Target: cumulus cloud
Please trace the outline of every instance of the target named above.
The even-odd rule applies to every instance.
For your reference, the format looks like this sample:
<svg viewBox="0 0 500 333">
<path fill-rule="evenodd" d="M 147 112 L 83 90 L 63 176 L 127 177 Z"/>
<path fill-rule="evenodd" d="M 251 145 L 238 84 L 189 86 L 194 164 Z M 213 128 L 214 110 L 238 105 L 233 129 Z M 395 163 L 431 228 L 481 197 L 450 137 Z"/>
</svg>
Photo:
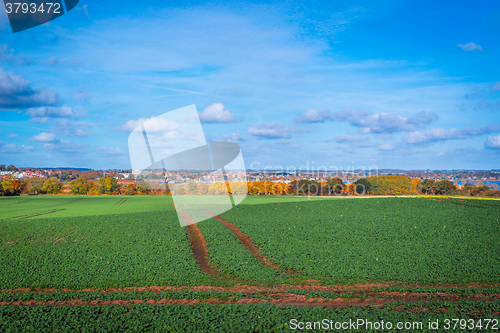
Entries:
<svg viewBox="0 0 500 333">
<path fill-rule="evenodd" d="M 12 139 L 14 138 L 17 138 L 18 136 L 18 134 L 12 133 L 7 136 Z"/>
<path fill-rule="evenodd" d="M 55 92 L 39 87 L 32 88 L 30 82 L 20 76 L 7 72 L 0 68 L 0 107 L 11 107 L 18 108 L 33 107 L 47 105 L 56 105 L 61 103 L 59 95 Z"/>
<path fill-rule="evenodd" d="M 129 120 L 120 126 L 118 130 L 125 132 L 131 132 L 142 124 L 151 120 L 155 120 L 147 124 L 148 128 L 147 129 L 148 133 L 152 133 L 169 132 L 176 131 L 181 129 L 181 125 L 176 122 L 166 120 L 163 118 L 153 116 L 149 118 L 140 118 L 137 120 Z"/>
<path fill-rule="evenodd" d="M 489 149 L 500 149 L 500 134 L 494 136 L 492 135 L 488 136 L 488 137 L 485 143 L 485 147 Z"/>
<path fill-rule="evenodd" d="M 299 123 L 319 123 L 324 122 L 328 120 L 333 120 L 333 113 L 327 110 L 322 110 L 308 109 L 302 114 L 296 117 L 295 116 L 294 122 Z"/>
<path fill-rule="evenodd" d="M 423 111 L 419 112 L 413 117 L 405 117 L 390 113 L 381 113 L 373 114 L 361 109 L 355 110 L 348 108 L 339 112 L 332 112 L 325 110 L 316 110 L 310 109 L 301 115 L 295 118 L 295 121 L 304 123 L 321 122 L 328 120 L 339 122 L 346 121 L 353 126 L 361 128 L 362 133 L 383 133 L 406 132 L 413 131 L 437 120 L 438 116 L 433 112 L 427 112 Z"/>
<path fill-rule="evenodd" d="M 13 154 L 24 153 L 33 151 L 35 149 L 31 146 L 30 146 L 10 144 L 0 141 L 0 153 Z"/>
<path fill-rule="evenodd" d="M 340 136 L 324 141 L 329 142 L 346 143 L 350 145 L 352 147 L 372 147 L 376 145 L 368 138 L 357 135 L 352 135 L 344 133 Z"/>
<path fill-rule="evenodd" d="M 47 143 L 48 142 L 58 142 L 59 140 L 56 136 L 56 135 L 52 133 L 43 132 L 37 135 L 36 135 L 30 139 L 31 141 Z"/>
<path fill-rule="evenodd" d="M 214 103 L 203 110 L 203 112 L 200 112 L 199 115 L 200 120 L 205 123 L 230 123 L 238 121 L 233 113 L 226 109 L 222 103 Z"/>
<path fill-rule="evenodd" d="M 500 132 L 500 124 L 494 123 L 485 127 L 479 128 L 472 126 L 465 128 L 460 129 L 456 128 L 448 129 L 440 128 L 436 128 L 421 132 L 417 131 L 416 132 L 408 133 L 403 137 L 403 141 L 410 144 L 418 144 L 429 143 L 448 140 L 465 139 L 472 137 L 496 132 Z"/>
<path fill-rule="evenodd" d="M 287 126 L 282 124 L 277 121 L 269 123 L 261 123 L 254 125 L 250 126 L 247 130 L 248 133 L 254 136 L 262 138 L 273 139 L 291 138 L 291 133 L 304 132 L 305 130 L 301 128 L 294 126 Z"/>
<path fill-rule="evenodd" d="M 482 52 L 483 50 L 482 46 L 474 43 L 470 42 L 471 43 L 461 44 L 456 45 L 458 46 L 464 51 L 472 51 L 477 50 Z"/>
</svg>

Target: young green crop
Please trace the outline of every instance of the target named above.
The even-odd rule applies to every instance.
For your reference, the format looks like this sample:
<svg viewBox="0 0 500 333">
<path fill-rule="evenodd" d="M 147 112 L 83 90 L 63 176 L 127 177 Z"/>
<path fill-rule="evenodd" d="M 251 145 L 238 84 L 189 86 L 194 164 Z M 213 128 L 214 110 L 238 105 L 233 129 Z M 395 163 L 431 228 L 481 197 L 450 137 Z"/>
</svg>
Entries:
<svg viewBox="0 0 500 333">
<path fill-rule="evenodd" d="M 8 219 L 0 220 L 0 288 L 46 287 L 65 288 L 99 288 L 156 285 L 193 285 L 210 283 L 211 279 L 202 272 L 194 260 L 186 230 L 180 227 L 175 212 L 171 210 L 136 213 L 59 218 L 46 218 L 15 220 Z"/>
<path fill-rule="evenodd" d="M 427 283 L 456 283 L 479 282 L 494 283 L 500 281 L 500 243 L 497 238 L 500 233 L 499 213 L 500 203 L 495 201 L 479 207 L 465 206 L 432 200 L 408 198 L 326 200 L 296 203 L 260 205 L 258 210 L 250 206 L 238 206 L 222 215 L 223 218 L 233 223 L 249 236 L 262 250 L 264 255 L 272 257 L 279 266 L 297 271 L 327 283 L 347 283 L 371 280 L 391 280 Z"/>
</svg>

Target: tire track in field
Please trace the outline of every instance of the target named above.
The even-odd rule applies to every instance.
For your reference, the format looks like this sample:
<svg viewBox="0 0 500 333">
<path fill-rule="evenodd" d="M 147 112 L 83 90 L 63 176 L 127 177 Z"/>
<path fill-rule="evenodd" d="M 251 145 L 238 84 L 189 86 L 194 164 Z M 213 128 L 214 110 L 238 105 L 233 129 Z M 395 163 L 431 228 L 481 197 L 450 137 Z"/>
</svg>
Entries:
<svg viewBox="0 0 500 333">
<path fill-rule="evenodd" d="M 66 209 L 57 209 L 59 210 L 55 210 L 47 212 L 37 214 L 33 215 L 24 215 L 13 217 L 9 218 L 11 219 L 15 219 L 17 218 L 21 219 L 30 218 L 32 217 L 44 215 L 53 213 L 65 210 Z"/>
<path fill-rule="evenodd" d="M 122 199 L 124 200 L 116 206 L 120 206 L 124 204 L 128 199 L 129 198 L 124 198 L 126 199 Z"/>
<path fill-rule="evenodd" d="M 178 213 L 180 213 L 186 222 L 190 223 L 186 227 L 187 231 L 191 244 L 192 251 L 196 261 L 199 267 L 206 273 L 210 275 L 215 276 L 219 275 L 214 267 L 210 264 L 206 241 L 203 236 L 200 230 L 194 221 L 186 212 L 182 211 Z"/>
<path fill-rule="evenodd" d="M 212 212 L 205 209 L 204 211 L 223 224 L 238 238 L 243 246 L 260 262 L 265 265 L 274 269 L 274 270 L 278 270 L 285 271 L 291 274 L 299 274 L 292 270 L 286 270 L 281 268 L 263 255 L 260 250 L 253 242 L 251 238 L 249 237 L 233 224 L 223 219 Z"/>
<path fill-rule="evenodd" d="M 354 306 L 361 307 L 369 307 L 373 306 L 378 307 L 394 302 L 419 303 L 429 301 L 444 301 L 452 303 L 461 301 L 486 302 L 494 302 L 499 300 L 499 297 L 454 297 L 450 298 L 432 297 L 408 297 L 406 294 L 401 297 L 394 297 L 378 298 L 374 297 L 366 298 L 350 298 L 340 297 L 332 298 L 314 297 L 308 298 L 304 295 L 287 294 L 289 295 L 275 295 L 279 297 L 270 299 L 253 297 L 236 299 L 232 298 L 221 299 L 216 297 L 212 297 L 207 299 L 135 299 L 126 299 L 102 300 L 98 298 L 90 301 L 84 301 L 80 298 L 69 299 L 65 300 L 51 300 L 37 301 L 33 299 L 29 300 L 18 300 L 10 302 L 6 301 L 0 301 L 0 306 L 36 306 L 47 305 L 70 306 L 84 306 L 129 305 L 142 304 L 157 305 L 174 304 L 191 305 L 200 303 L 211 304 L 233 304 L 240 305 L 269 303 L 281 306 L 299 306 L 316 307 L 339 308 Z M 401 310 L 399 306 L 394 309 L 397 311 L 422 311 L 425 310 L 421 308 Z"/>
<path fill-rule="evenodd" d="M 115 206 L 119 206 L 122 202 L 123 200 L 124 202 L 125 198 L 120 199 L 118 202 L 117 202 L 113 205 Z"/>
</svg>

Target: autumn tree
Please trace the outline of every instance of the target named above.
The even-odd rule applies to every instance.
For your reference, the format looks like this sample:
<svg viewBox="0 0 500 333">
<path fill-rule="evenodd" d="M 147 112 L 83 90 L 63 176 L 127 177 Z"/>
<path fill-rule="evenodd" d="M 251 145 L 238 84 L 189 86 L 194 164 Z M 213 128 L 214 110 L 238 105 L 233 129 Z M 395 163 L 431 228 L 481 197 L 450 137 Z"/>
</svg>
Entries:
<svg viewBox="0 0 500 333">
<path fill-rule="evenodd" d="M 46 181 L 45 181 L 41 190 L 43 193 L 52 194 L 58 194 L 60 191 L 62 187 L 62 185 L 57 178 L 52 178 Z"/>
<path fill-rule="evenodd" d="M 208 188 L 206 184 L 204 182 L 200 181 L 196 186 L 196 190 L 199 195 L 203 195 L 207 194 L 208 190 Z"/>
<path fill-rule="evenodd" d="M 325 195 L 326 194 L 339 194 L 343 193 L 345 186 L 345 185 L 341 179 L 337 178 L 330 178 L 326 183 Z"/>
<path fill-rule="evenodd" d="M 88 191 L 89 187 L 88 181 L 87 179 L 83 177 L 76 178 L 78 179 L 73 180 L 69 183 L 69 187 L 71 191 L 71 193 L 75 194 L 86 195 Z"/>
<path fill-rule="evenodd" d="M 112 177 L 101 177 L 99 180 L 100 185 L 101 183 L 100 189 L 100 193 L 103 194 L 113 194 L 118 188 L 118 182 L 116 178 Z"/>
<path fill-rule="evenodd" d="M 125 194 L 128 195 L 134 195 L 136 191 L 136 189 L 135 184 L 128 184 L 126 188 Z"/>
<path fill-rule="evenodd" d="M 195 181 L 191 179 L 187 185 L 187 190 L 188 194 L 197 194 L 197 185 Z"/>
</svg>

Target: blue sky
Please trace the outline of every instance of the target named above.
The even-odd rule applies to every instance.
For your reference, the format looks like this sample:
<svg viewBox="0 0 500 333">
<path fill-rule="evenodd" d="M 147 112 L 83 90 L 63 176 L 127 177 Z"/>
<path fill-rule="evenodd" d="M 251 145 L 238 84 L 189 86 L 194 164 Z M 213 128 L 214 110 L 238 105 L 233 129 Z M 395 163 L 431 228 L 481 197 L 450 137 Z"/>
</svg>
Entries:
<svg viewBox="0 0 500 333">
<path fill-rule="evenodd" d="M 491 1 L 467 2 L 394 1 L 220 2 L 194 2 L 170 3 L 163 1 L 117 1 L 93 2 L 81 0 L 77 7 L 62 17 L 41 26 L 13 34 L 4 11 L 0 11 L 0 164 L 40 167 L 130 168 L 127 141 L 132 126 L 145 119 L 192 104 L 196 105 L 208 140 L 236 142 L 241 146 L 246 165 L 255 168 L 282 168 L 308 166 L 344 169 L 348 167 L 420 169 L 500 169 L 500 3 Z"/>
</svg>

